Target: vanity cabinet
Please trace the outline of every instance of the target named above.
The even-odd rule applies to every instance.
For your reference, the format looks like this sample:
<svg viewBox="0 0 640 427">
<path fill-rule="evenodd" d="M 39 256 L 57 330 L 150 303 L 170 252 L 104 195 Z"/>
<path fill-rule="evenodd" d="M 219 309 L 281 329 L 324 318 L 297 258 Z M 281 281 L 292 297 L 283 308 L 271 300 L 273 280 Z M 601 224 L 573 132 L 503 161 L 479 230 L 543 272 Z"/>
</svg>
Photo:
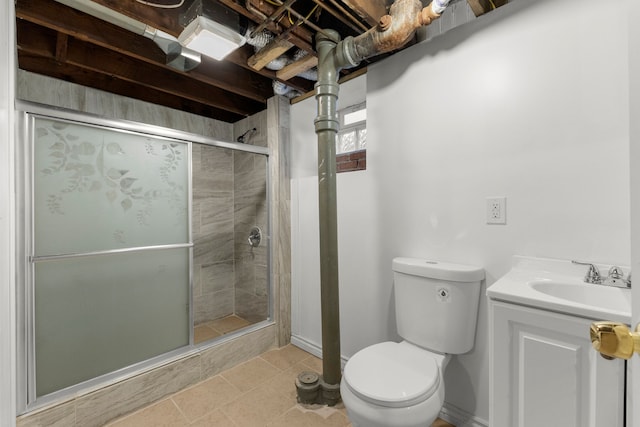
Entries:
<svg viewBox="0 0 640 427">
<path fill-rule="evenodd" d="M 491 351 L 490 366 L 491 376 L 490 427 L 624 427 L 625 364 L 623 360 L 606 360 L 592 348 L 589 336 L 590 325 L 593 320 L 494 300 L 489 300 L 490 311 Z"/>
</svg>

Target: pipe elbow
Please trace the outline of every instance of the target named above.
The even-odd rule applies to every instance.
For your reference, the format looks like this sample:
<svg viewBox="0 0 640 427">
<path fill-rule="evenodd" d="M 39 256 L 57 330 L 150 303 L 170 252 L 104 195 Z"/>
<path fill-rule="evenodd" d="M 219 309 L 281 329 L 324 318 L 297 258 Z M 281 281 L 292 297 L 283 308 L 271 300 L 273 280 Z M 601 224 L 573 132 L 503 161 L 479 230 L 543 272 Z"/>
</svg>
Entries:
<svg viewBox="0 0 640 427">
<path fill-rule="evenodd" d="M 356 56 L 358 62 L 369 57 L 392 51 L 400 48 L 406 44 L 414 35 L 417 28 L 423 25 L 421 16 L 422 10 L 422 5 L 420 0 L 397 0 L 391 7 L 389 14 L 382 17 L 378 25 L 359 36 L 354 41 Z"/>
<path fill-rule="evenodd" d="M 431 4 L 421 10 L 417 17 L 417 23 L 418 27 L 420 26 L 424 26 L 428 25 L 432 22 L 440 17 L 440 14 L 435 12 Z"/>
</svg>

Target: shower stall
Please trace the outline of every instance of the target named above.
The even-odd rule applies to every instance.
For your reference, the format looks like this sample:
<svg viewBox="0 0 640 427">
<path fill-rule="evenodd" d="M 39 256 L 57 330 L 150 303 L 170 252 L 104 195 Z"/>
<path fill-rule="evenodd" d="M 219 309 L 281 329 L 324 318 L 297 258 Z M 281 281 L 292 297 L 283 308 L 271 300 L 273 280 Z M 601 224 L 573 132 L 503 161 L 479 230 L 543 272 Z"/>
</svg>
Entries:
<svg viewBox="0 0 640 427">
<path fill-rule="evenodd" d="M 269 277 L 267 241 L 265 234 L 268 229 L 267 180 L 267 157 L 262 154 L 196 143 L 192 145 L 192 166 L 193 186 L 192 209 L 192 232 L 194 247 L 193 272 L 194 343 L 199 343 L 225 334 L 235 329 L 266 320 L 269 315 Z"/>
<path fill-rule="evenodd" d="M 265 147 L 219 141 L 189 133 L 124 121 L 108 119 L 21 102 L 20 145 L 19 160 L 24 172 L 18 188 L 21 199 L 20 288 L 19 383 L 19 412 L 25 412 L 99 385 L 193 353 L 273 322 L 269 206 L 269 157 Z"/>
</svg>

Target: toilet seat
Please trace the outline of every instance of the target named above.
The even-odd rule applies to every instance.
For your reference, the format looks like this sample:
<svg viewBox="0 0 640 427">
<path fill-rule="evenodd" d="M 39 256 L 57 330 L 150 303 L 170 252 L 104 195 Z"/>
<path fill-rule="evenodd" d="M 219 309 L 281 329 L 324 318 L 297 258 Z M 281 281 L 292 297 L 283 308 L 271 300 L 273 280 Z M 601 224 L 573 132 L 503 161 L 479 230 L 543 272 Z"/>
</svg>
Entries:
<svg viewBox="0 0 640 427">
<path fill-rule="evenodd" d="M 419 403 L 432 396 L 440 384 L 440 370 L 436 361 L 431 353 L 407 343 L 383 342 L 366 348 L 355 354 L 346 364 L 343 376 L 346 384 L 352 392 L 363 400 L 376 405 L 388 407 L 408 407 Z"/>
</svg>

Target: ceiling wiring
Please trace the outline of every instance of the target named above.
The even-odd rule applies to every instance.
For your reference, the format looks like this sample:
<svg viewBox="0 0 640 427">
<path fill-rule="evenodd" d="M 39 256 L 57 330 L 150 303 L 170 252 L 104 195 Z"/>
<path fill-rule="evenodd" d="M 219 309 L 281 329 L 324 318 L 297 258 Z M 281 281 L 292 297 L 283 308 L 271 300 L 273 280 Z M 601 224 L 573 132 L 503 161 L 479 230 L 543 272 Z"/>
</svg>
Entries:
<svg viewBox="0 0 640 427">
<path fill-rule="evenodd" d="M 146 0 L 136 0 L 138 3 L 153 7 L 165 9 L 173 9 L 181 7 L 184 4 L 185 0 L 181 0 L 177 3 L 173 4 L 163 4 L 145 1 Z"/>
</svg>

